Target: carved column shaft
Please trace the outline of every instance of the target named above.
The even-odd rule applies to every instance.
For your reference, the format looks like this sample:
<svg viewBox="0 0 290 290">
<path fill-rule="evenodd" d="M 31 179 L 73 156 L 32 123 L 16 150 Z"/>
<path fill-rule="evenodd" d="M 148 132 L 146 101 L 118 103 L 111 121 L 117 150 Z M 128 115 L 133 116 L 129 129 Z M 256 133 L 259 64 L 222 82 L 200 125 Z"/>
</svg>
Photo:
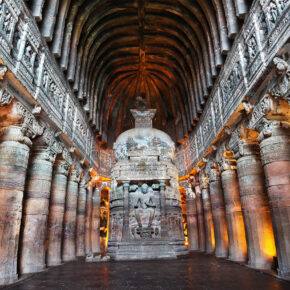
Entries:
<svg viewBox="0 0 290 290">
<path fill-rule="evenodd" d="M 63 248 L 62 257 L 63 261 L 71 261 L 76 259 L 76 213 L 77 209 L 78 191 L 79 175 L 77 171 L 73 170 L 69 177 L 67 189 L 66 200 L 64 219 L 63 242 Z"/>
<path fill-rule="evenodd" d="M 279 126 L 273 128 L 265 129 L 260 135 L 261 143 L 260 141 L 261 156 L 266 179 L 266 185 L 269 199 L 276 245 L 278 261 L 278 271 L 279 275 L 290 280 L 290 248 L 289 244 L 290 238 L 290 143 L 290 129 Z"/>
<path fill-rule="evenodd" d="M 92 241 L 91 237 L 92 221 L 92 200 L 93 190 L 93 186 L 92 184 L 88 186 L 86 202 L 86 206 L 85 225 L 85 252 L 87 256 L 90 256 L 92 253 Z"/>
<path fill-rule="evenodd" d="M 76 255 L 79 256 L 84 256 L 85 254 L 85 223 L 86 203 L 86 193 L 87 195 L 86 189 L 86 185 L 87 185 L 85 180 L 82 180 L 79 187 L 79 193 L 77 211 L 77 219 L 76 240 Z"/>
<path fill-rule="evenodd" d="M 20 127 L 13 127 L 1 129 L 0 144 L 0 285 L 7 284 L 17 280 L 17 260 L 20 226 L 21 222 L 23 195 L 31 143 L 29 139 L 23 136 Z"/>
<path fill-rule="evenodd" d="M 203 203 L 201 191 L 200 186 L 199 184 L 196 184 L 195 188 L 196 196 L 197 210 L 198 228 L 199 246 L 199 251 L 205 251 L 206 247 L 205 242 L 205 227 L 204 220 Z"/>
<path fill-rule="evenodd" d="M 214 226 L 215 246 L 215 255 L 218 257 L 224 257 L 224 258 L 228 257 L 228 236 L 226 218 L 224 200 L 220 176 L 216 169 L 212 169 L 210 175 L 210 188 L 211 204 L 213 219 Z"/>
<path fill-rule="evenodd" d="M 222 180 L 222 184 L 226 209 L 226 214 L 228 230 L 229 244 L 229 259 L 235 261 L 240 261 L 245 262 L 247 259 L 247 247 L 245 231 L 241 202 L 240 197 L 239 186 L 237 174 L 235 169 L 229 169 L 222 172 L 221 176 Z"/>
<path fill-rule="evenodd" d="M 61 253 L 62 238 L 63 226 L 63 221 L 64 215 L 66 194 L 67 180 L 69 165 L 66 161 L 61 160 L 56 162 L 52 181 L 50 206 L 49 215 L 48 225 L 47 244 L 48 248 L 47 253 L 47 266 L 53 266 L 60 265 L 62 260 Z"/>
<path fill-rule="evenodd" d="M 129 228 L 129 183 L 125 182 L 123 185 L 123 197 L 124 195 L 123 204 L 123 224 L 122 237 L 122 241 L 129 241 L 129 233 L 130 235 Z"/>
<path fill-rule="evenodd" d="M 166 187 L 164 182 L 162 180 L 160 183 L 160 200 L 161 222 L 161 237 L 164 238 L 168 237 L 168 235 L 165 229 L 166 229 L 166 222 L 167 224 L 166 215 L 166 194 L 165 189 Z"/>
<path fill-rule="evenodd" d="M 99 188 L 97 187 L 95 187 L 93 194 L 93 200 L 92 205 L 93 203 L 92 212 L 92 227 L 91 231 L 92 239 L 92 251 L 94 255 L 94 256 L 99 255 L 101 254 L 100 245 L 100 193 L 101 195 Z"/>
<path fill-rule="evenodd" d="M 213 253 L 215 248 L 215 239 L 214 235 L 213 218 L 212 213 L 210 196 L 209 191 L 209 186 L 207 182 L 205 177 L 201 178 L 200 179 L 202 192 L 203 206 L 204 214 L 205 234 L 206 252 L 209 253 Z"/>
<path fill-rule="evenodd" d="M 188 247 L 189 251 L 196 251 L 199 249 L 198 232 L 197 215 L 197 211 L 195 194 L 191 189 L 187 189 L 186 199 L 187 223 L 187 233 L 189 245 Z"/>
<path fill-rule="evenodd" d="M 271 269 L 273 261 L 273 256 L 276 254 L 273 233 L 272 223 L 268 203 L 268 199 L 266 195 L 265 182 L 263 170 L 260 158 L 257 154 L 258 150 L 258 144 L 243 144 L 243 156 L 238 159 L 237 164 L 237 168 L 242 206 L 244 218 L 248 251 L 248 265 L 254 268 Z"/>
<path fill-rule="evenodd" d="M 45 268 L 45 245 L 50 194 L 52 174 L 53 163 L 55 159 L 55 153 L 45 146 L 40 146 L 36 145 L 33 149 L 30 163 L 25 191 L 25 197 L 23 219 L 23 231 L 21 247 L 20 270 L 22 274 L 39 272 Z"/>
</svg>

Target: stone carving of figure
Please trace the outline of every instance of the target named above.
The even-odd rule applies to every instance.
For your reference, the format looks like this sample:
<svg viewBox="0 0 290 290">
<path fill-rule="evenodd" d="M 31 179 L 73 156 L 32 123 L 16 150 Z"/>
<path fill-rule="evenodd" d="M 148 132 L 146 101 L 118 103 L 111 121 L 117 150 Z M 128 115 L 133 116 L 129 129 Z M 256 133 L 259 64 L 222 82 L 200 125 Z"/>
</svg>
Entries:
<svg viewBox="0 0 290 290">
<path fill-rule="evenodd" d="M 273 27 L 275 25 L 277 20 L 278 14 L 277 8 L 276 4 L 272 1 L 271 1 L 268 8 L 268 15 L 269 21 Z"/>
<path fill-rule="evenodd" d="M 139 228 L 137 232 L 137 234 L 139 230 L 142 237 L 143 232 L 143 228 L 148 230 L 151 228 L 153 220 L 154 219 L 156 206 L 153 200 L 153 191 L 151 187 L 144 183 L 139 189 L 143 195 L 139 195 L 136 202 L 134 206 L 135 210 L 135 215 L 138 225 Z M 144 221 L 147 221 L 148 219 L 148 224 L 144 224 Z"/>
<path fill-rule="evenodd" d="M 250 59 L 253 59 L 255 57 L 256 53 L 256 48 L 257 44 L 256 40 L 254 36 L 252 36 L 249 41 L 248 47 L 249 55 Z"/>
<path fill-rule="evenodd" d="M 11 30 L 12 16 L 8 8 L 7 10 L 6 8 L 5 12 L 5 16 L 3 26 L 3 31 L 7 34 L 9 34 Z"/>
</svg>

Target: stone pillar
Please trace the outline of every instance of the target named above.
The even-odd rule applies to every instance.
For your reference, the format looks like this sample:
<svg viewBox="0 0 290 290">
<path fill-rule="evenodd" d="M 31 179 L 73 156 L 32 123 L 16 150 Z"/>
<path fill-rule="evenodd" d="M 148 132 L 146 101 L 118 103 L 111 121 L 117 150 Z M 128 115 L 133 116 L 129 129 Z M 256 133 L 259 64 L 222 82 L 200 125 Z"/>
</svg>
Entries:
<svg viewBox="0 0 290 290">
<path fill-rule="evenodd" d="M 196 177 L 195 182 L 195 191 L 196 195 L 197 213 L 198 227 L 199 247 L 199 251 L 200 251 L 204 252 L 206 248 L 205 239 L 205 227 L 204 220 L 203 203 L 201 191 L 200 186 L 198 179 L 198 177 Z"/>
<path fill-rule="evenodd" d="M 168 237 L 168 235 L 166 229 L 167 220 L 166 215 L 166 194 L 165 190 L 166 186 L 164 181 L 161 180 L 160 183 L 160 203 L 161 221 L 161 234 L 162 238 L 164 238 Z"/>
<path fill-rule="evenodd" d="M 273 71 L 271 87 L 267 88 L 267 92 L 254 107 L 247 124 L 247 127 L 257 133 L 260 132 L 258 139 L 260 146 L 261 158 L 263 169 L 265 176 L 265 183 L 270 206 L 276 246 L 278 262 L 278 272 L 280 276 L 290 280 L 290 143 L 290 132 L 289 128 L 290 116 L 289 89 L 290 85 L 289 79 L 290 67 L 288 63 L 290 57 L 287 57 L 287 61 L 276 56 L 273 60 Z M 267 250 L 267 255 L 269 259 L 274 255 L 274 251 Z M 267 202 L 263 195 L 263 201 Z M 260 169 L 260 161 L 259 163 L 259 171 Z"/>
<path fill-rule="evenodd" d="M 122 241 L 129 241 L 129 203 L 129 184 L 128 182 L 124 182 L 123 185 L 123 194 L 124 198 L 123 205 L 123 224 L 122 237 Z"/>
<path fill-rule="evenodd" d="M 244 222 L 242 211 L 241 201 L 240 197 L 239 184 L 236 169 L 236 162 L 232 159 L 230 165 L 228 160 L 223 163 L 221 176 L 226 210 L 227 225 L 228 229 L 229 247 L 229 259 L 234 261 L 247 262 L 247 247 L 245 231 Z"/>
<path fill-rule="evenodd" d="M 82 177 L 82 179 L 79 186 L 78 207 L 77 205 L 77 219 L 76 240 L 76 255 L 79 257 L 85 256 L 85 222 L 86 204 L 86 200 L 87 190 L 86 190 L 88 179 L 86 175 Z"/>
<path fill-rule="evenodd" d="M 278 273 L 282 278 L 290 279 L 290 198 L 290 132 L 289 128 L 285 128 L 278 122 L 274 122 L 268 124 L 260 134 L 259 137 L 262 162 L 266 179 L 266 184 L 272 218 L 278 261 Z"/>
<path fill-rule="evenodd" d="M 21 273 L 25 274 L 38 272 L 42 270 L 46 267 L 45 262 L 45 246 L 50 194 L 52 175 L 52 170 L 56 155 L 48 146 L 36 144 L 33 148 L 27 179 L 27 184 L 25 190 L 25 197 L 23 217 L 23 231 L 21 245 L 20 268 Z"/>
<path fill-rule="evenodd" d="M 63 221 L 64 215 L 66 194 L 67 182 L 67 178 L 70 165 L 67 161 L 61 160 L 57 160 L 55 164 L 52 183 L 51 191 L 51 195 L 49 215 L 48 225 L 47 240 L 47 266 L 53 266 L 60 265 L 62 261 L 62 243 Z"/>
<path fill-rule="evenodd" d="M 92 227 L 91 231 L 92 239 L 92 251 L 94 256 L 97 256 L 101 254 L 100 245 L 100 189 L 96 186 L 93 193 L 92 208 Z"/>
<path fill-rule="evenodd" d="M 261 269 L 271 269 L 273 258 L 276 254 L 271 217 L 269 208 L 268 199 L 266 194 L 264 174 L 259 153 L 258 143 L 254 141 L 252 142 L 244 140 L 240 140 L 239 149 L 240 147 L 240 157 L 237 161 L 237 168 L 242 207 L 243 211 L 248 251 L 248 265 L 251 267 Z"/>
<path fill-rule="evenodd" d="M 214 225 L 215 247 L 215 254 L 217 257 L 221 257 L 225 258 L 228 257 L 228 236 L 226 218 L 225 207 L 222 187 L 221 182 L 220 173 L 216 167 L 216 163 L 210 162 L 208 164 L 209 168 L 208 179 L 209 177 L 211 204 Z"/>
<path fill-rule="evenodd" d="M 93 189 L 94 185 L 91 181 L 90 183 L 87 190 L 86 205 L 85 225 L 85 252 L 87 257 L 90 257 L 92 254 L 92 241 L 91 237 L 92 221 L 92 201 Z"/>
<path fill-rule="evenodd" d="M 69 177 L 67 188 L 66 201 L 64 217 L 63 243 L 63 247 L 62 256 L 63 261 L 71 261 L 76 259 L 76 214 L 77 208 L 78 192 L 78 188 L 80 179 L 80 175 L 77 169 L 73 169 L 70 174 Z"/>
<path fill-rule="evenodd" d="M 198 234 L 197 213 L 196 200 L 196 196 L 190 186 L 186 190 L 186 197 L 187 225 L 188 242 L 189 242 L 188 250 L 191 251 L 197 251 L 199 248 Z"/>
<path fill-rule="evenodd" d="M 206 253 L 213 253 L 215 248 L 215 240 L 214 233 L 213 220 L 209 190 L 209 186 L 208 181 L 205 175 L 206 174 L 201 173 L 200 176 L 200 182 L 202 193 L 203 207 L 204 215 L 205 235 Z"/>
<path fill-rule="evenodd" d="M 22 209 L 23 195 L 30 150 L 32 143 L 30 139 L 37 134 L 41 134 L 42 130 L 38 126 L 36 121 L 32 115 L 28 115 L 27 111 L 22 114 L 22 105 L 16 102 L 10 103 L 9 101 L 9 106 L 0 107 L 0 117 L 1 121 L 0 128 L 0 285 L 4 285 L 16 281 L 18 277 L 17 272 L 17 259 Z M 1 98 L 0 105 L 3 105 Z M 33 126 L 29 127 L 33 122 Z"/>
</svg>

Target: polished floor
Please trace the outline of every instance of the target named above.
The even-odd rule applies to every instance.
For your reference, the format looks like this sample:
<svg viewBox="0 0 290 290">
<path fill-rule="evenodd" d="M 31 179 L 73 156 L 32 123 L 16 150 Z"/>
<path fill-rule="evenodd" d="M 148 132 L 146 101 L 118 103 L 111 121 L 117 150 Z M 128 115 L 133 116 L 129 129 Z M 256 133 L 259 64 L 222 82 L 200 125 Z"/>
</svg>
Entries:
<svg viewBox="0 0 290 290">
<path fill-rule="evenodd" d="M 275 278 L 232 262 L 222 259 L 218 259 L 213 256 L 199 253 L 193 253 L 188 259 L 178 260 L 172 260 L 133 262 L 118 262 L 86 263 L 82 261 L 68 263 L 64 265 L 52 268 L 32 276 L 7 288 L 10 289 L 38 289 L 36 290 L 45 289 L 122 289 L 203 289 L 201 290 L 229 289 L 238 290 L 243 289 L 248 290 L 253 289 L 257 290 L 290 289 L 290 283 Z"/>
</svg>

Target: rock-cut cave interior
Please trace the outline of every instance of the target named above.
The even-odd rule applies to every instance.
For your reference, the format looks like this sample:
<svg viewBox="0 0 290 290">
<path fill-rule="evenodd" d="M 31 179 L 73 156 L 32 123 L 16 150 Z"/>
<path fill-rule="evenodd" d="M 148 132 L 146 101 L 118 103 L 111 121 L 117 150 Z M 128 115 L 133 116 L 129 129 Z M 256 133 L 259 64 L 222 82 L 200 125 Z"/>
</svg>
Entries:
<svg viewBox="0 0 290 290">
<path fill-rule="evenodd" d="M 0 0 L 0 289 L 151 289 L 290 289 L 290 0 Z"/>
</svg>

